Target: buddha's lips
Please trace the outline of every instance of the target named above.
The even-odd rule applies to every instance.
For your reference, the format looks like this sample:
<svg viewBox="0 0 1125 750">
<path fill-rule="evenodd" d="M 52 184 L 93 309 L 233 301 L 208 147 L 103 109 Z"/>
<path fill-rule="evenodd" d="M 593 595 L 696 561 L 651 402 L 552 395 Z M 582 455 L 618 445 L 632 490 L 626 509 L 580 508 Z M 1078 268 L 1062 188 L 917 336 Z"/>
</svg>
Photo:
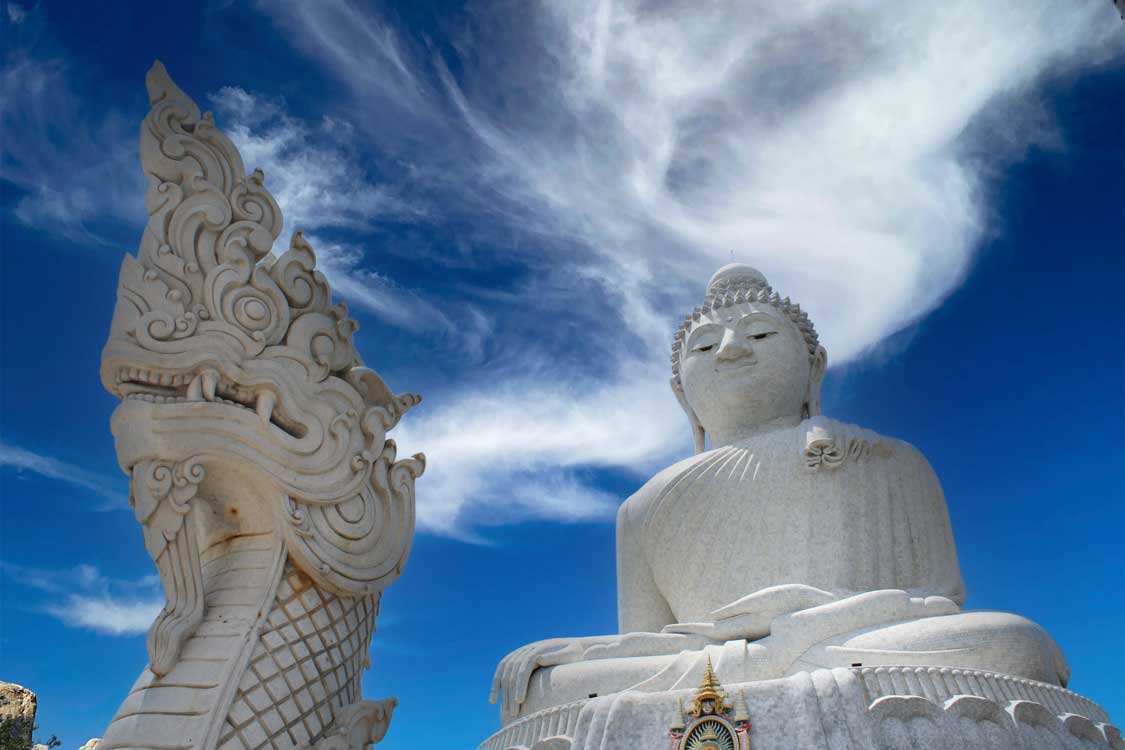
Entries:
<svg viewBox="0 0 1125 750">
<path fill-rule="evenodd" d="M 737 361 L 733 363 L 723 364 L 717 364 L 715 368 L 717 372 L 726 372 L 753 367 L 758 364 L 756 357 L 747 361 Z"/>
</svg>

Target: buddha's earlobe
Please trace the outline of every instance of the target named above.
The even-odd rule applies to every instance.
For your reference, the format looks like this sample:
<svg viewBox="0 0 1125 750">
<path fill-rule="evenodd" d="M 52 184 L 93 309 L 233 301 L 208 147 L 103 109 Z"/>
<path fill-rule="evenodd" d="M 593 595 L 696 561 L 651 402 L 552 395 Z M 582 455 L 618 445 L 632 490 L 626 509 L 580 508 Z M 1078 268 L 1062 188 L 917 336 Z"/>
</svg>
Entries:
<svg viewBox="0 0 1125 750">
<path fill-rule="evenodd" d="M 671 387 L 679 403 L 688 417 L 692 430 L 693 446 L 695 454 L 703 453 L 706 449 L 706 432 L 698 418 L 687 402 L 682 386 L 675 377 L 670 382 Z"/>
<path fill-rule="evenodd" d="M 822 411 L 821 406 L 821 388 L 827 365 L 827 353 L 823 346 L 818 346 L 811 360 L 807 394 L 802 417 L 807 418 L 820 415 Z"/>
</svg>

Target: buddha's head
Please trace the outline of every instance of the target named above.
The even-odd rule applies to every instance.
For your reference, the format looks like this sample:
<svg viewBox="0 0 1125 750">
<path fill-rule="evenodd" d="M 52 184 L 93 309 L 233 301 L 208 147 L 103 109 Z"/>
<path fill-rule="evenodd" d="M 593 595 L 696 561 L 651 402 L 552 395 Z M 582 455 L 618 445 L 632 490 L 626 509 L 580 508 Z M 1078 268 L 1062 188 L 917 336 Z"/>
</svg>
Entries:
<svg viewBox="0 0 1125 750">
<path fill-rule="evenodd" d="M 820 413 L 820 389 L 828 358 L 808 317 L 798 306 L 774 292 L 763 275 L 748 265 L 736 263 L 721 268 L 710 280 L 703 304 L 686 318 L 674 337 L 672 360 L 673 370 L 672 387 L 691 422 L 696 453 L 706 450 L 706 434 L 711 434 L 713 444 L 724 444 L 774 423 L 795 422 Z"/>
</svg>

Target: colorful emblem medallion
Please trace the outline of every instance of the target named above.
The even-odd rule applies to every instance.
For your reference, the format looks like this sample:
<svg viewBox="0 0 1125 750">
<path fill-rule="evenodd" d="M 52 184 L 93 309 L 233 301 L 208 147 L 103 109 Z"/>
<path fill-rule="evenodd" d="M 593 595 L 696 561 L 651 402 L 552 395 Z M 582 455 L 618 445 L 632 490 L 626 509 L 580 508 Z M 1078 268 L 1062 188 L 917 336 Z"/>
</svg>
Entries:
<svg viewBox="0 0 1125 750">
<path fill-rule="evenodd" d="M 677 702 L 675 723 L 669 730 L 670 750 L 751 750 L 750 737 L 751 724 L 744 697 L 740 694 L 736 707 L 731 704 L 716 677 L 708 656 L 705 674 L 695 697 L 685 711 L 681 700 Z"/>
</svg>

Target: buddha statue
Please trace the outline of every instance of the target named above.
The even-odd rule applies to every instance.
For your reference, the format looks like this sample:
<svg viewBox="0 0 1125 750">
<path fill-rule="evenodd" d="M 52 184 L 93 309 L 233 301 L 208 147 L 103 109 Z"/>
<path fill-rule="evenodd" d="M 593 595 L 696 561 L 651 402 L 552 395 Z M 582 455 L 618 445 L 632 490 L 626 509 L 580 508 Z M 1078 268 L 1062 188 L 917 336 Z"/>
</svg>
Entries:
<svg viewBox="0 0 1125 750">
<path fill-rule="evenodd" d="M 772 290 L 762 273 L 742 263 L 721 268 L 709 282 L 703 304 L 684 320 L 673 341 L 672 388 L 690 421 L 696 454 L 657 473 L 619 508 L 616 534 L 619 634 L 549 639 L 521 647 L 502 659 L 494 677 L 491 700 L 500 699 L 504 725 L 545 708 L 624 691 L 658 692 L 681 689 L 698 679 L 706 659 L 713 658 L 726 683 L 747 683 L 837 667 L 942 667 L 983 670 L 1065 687 L 1069 670 L 1060 649 L 1042 628 L 1022 617 L 997 611 L 962 611 L 965 593 L 946 504 L 937 477 L 924 456 L 910 444 L 822 416 L 820 392 L 828 357 L 806 312 Z"/>
</svg>

